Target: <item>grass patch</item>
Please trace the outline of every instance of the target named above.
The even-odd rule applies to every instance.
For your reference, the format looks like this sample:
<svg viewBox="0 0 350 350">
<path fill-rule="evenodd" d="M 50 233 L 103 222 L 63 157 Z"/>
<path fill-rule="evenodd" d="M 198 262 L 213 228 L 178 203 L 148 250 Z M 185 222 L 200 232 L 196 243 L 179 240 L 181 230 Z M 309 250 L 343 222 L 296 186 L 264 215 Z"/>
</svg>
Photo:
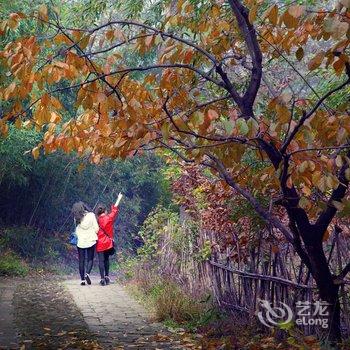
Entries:
<svg viewBox="0 0 350 350">
<path fill-rule="evenodd" d="M 149 297 L 153 302 L 157 318 L 161 321 L 170 319 L 180 323 L 190 322 L 199 319 L 201 314 L 204 310 L 201 304 L 183 292 L 179 286 L 170 281 L 161 280 L 153 286 L 149 291 Z"/>
<path fill-rule="evenodd" d="M 157 320 L 163 322 L 167 327 L 175 330 L 181 328 L 194 333 L 197 329 L 216 321 L 221 317 L 219 313 L 212 303 L 210 295 L 202 298 L 196 298 L 189 294 L 179 285 L 173 281 L 150 273 L 150 270 L 142 269 L 142 279 L 139 273 L 137 278 L 133 278 L 127 283 L 127 287 L 132 294 L 148 308 L 151 310 Z"/>
<path fill-rule="evenodd" d="M 116 266 L 121 281 L 124 281 L 128 289 L 133 296 L 144 304 L 146 308 L 150 309 L 157 320 L 164 323 L 168 328 L 177 329 L 181 328 L 193 333 L 200 328 L 218 320 L 221 316 L 213 302 L 210 294 L 197 292 L 197 295 L 193 295 L 186 290 L 182 285 L 167 276 L 161 274 L 156 264 L 133 257 L 117 259 L 118 262 Z"/>
<path fill-rule="evenodd" d="M 27 265 L 19 256 L 14 253 L 10 251 L 6 251 L 6 252 L 0 255 L 0 275 L 11 276 L 25 276 L 29 273 L 29 269 Z"/>
</svg>

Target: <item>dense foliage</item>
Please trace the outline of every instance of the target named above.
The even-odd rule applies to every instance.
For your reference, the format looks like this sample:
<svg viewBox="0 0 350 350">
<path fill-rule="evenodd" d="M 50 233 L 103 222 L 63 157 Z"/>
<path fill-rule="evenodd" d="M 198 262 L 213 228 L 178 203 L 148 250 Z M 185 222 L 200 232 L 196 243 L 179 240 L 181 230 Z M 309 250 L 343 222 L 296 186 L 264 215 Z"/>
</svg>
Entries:
<svg viewBox="0 0 350 350">
<path fill-rule="evenodd" d="M 162 201 L 166 204 L 168 200 L 167 183 L 161 175 L 162 161 L 155 156 L 149 155 L 124 161 L 107 161 L 99 167 L 84 162 L 73 154 L 67 155 L 58 152 L 35 162 L 28 152 L 40 137 L 38 133 L 16 129 L 11 127 L 9 137 L 0 141 L 0 153 L 2 161 L 0 183 L 0 204 L 2 209 L 0 213 L 0 221 L 3 226 L 22 225 L 33 226 L 45 232 L 50 232 L 54 231 L 62 234 L 62 240 L 66 240 L 67 232 L 73 231 L 73 221 L 70 212 L 73 203 L 80 200 L 85 201 L 92 209 L 99 201 L 111 206 L 120 190 L 126 197 L 117 224 L 117 233 L 120 246 L 135 249 L 134 245 L 138 245 L 137 233 L 140 226 L 152 208 Z"/>
</svg>

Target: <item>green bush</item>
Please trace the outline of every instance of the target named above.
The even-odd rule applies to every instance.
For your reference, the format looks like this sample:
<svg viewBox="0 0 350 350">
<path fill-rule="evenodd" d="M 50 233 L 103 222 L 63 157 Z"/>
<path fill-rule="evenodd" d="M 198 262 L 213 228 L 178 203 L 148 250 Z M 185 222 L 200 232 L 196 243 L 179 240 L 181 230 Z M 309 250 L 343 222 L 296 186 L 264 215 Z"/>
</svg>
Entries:
<svg viewBox="0 0 350 350">
<path fill-rule="evenodd" d="M 59 237 L 52 233 L 46 235 L 32 227 L 24 226 L 20 226 L 16 227 L 10 227 L 2 229 L 1 234 L 2 236 L 0 244 L 6 249 L 10 249 L 22 257 L 31 261 L 42 260 L 48 261 L 46 260 L 56 261 L 67 254 L 67 247 L 65 245 L 67 238 Z"/>
<path fill-rule="evenodd" d="M 10 251 L 7 251 L 1 255 L 0 256 L 0 275 L 13 276 L 25 276 L 29 272 L 29 268 L 28 267 L 24 261 L 20 259 L 20 257 L 14 253 Z"/>
<path fill-rule="evenodd" d="M 147 263 L 137 263 L 136 260 L 130 259 L 127 264 L 123 266 L 131 277 L 129 281 L 128 286 L 132 293 L 145 304 L 151 308 L 158 321 L 164 321 L 180 325 L 190 330 L 193 330 L 212 321 L 216 316 L 209 297 L 204 301 L 199 298 L 195 298 L 184 290 L 179 284 L 164 277 L 158 275 L 155 267 Z"/>
<path fill-rule="evenodd" d="M 134 278 L 135 274 L 135 272 L 138 267 L 139 262 L 138 257 L 134 256 L 124 256 L 120 254 L 119 254 L 117 260 L 119 261 L 115 263 L 111 263 L 111 269 L 114 268 L 114 270 L 117 270 L 121 278 L 127 280 Z"/>
<path fill-rule="evenodd" d="M 160 280 L 158 284 L 154 285 L 150 292 L 150 296 L 152 299 L 157 318 L 162 321 L 171 319 L 179 323 L 192 322 L 199 319 L 204 310 L 203 306 L 198 302 L 182 291 L 179 286 L 172 282 L 164 280 Z"/>
</svg>

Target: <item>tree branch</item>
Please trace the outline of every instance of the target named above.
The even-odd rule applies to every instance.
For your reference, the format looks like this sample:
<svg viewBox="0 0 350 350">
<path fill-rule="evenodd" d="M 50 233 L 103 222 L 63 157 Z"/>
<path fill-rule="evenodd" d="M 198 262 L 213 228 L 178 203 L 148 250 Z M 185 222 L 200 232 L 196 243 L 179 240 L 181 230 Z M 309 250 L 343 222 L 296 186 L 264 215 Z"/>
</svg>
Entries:
<svg viewBox="0 0 350 350">
<path fill-rule="evenodd" d="M 337 277 L 337 278 L 344 279 L 349 272 L 350 274 L 350 261 L 344 268 L 341 272 Z"/>
<path fill-rule="evenodd" d="M 318 101 L 314 106 L 308 113 L 304 112 L 302 117 L 298 123 L 288 137 L 282 146 L 280 150 L 281 154 L 285 153 L 287 148 L 299 130 L 303 125 L 305 121 L 311 117 L 317 110 L 324 101 L 334 93 L 340 90 L 341 90 L 350 83 L 350 73 L 348 73 L 349 75 L 346 81 L 341 84 L 337 87 L 331 90 L 318 100 Z M 350 69 L 350 64 L 347 63 L 347 73 Z"/>
<path fill-rule="evenodd" d="M 322 233 L 323 234 L 332 220 L 336 213 L 337 209 L 333 203 L 334 201 L 339 202 L 343 199 L 346 193 L 349 184 L 349 180 L 347 178 L 345 174 L 347 169 L 349 169 L 349 165 L 346 161 L 341 168 L 339 172 L 338 177 L 339 184 L 336 189 L 334 189 L 327 203 L 327 207 L 319 216 L 315 224 L 315 226 L 319 227 Z M 346 155 L 350 159 L 350 151 L 348 151 Z"/>
<path fill-rule="evenodd" d="M 211 155 L 208 155 L 216 165 L 216 169 L 224 180 L 234 189 L 241 195 L 248 200 L 249 203 L 253 206 L 255 210 L 267 223 L 271 224 L 278 229 L 279 229 L 284 236 L 287 240 L 289 242 L 293 244 L 294 240 L 292 235 L 289 229 L 282 224 L 280 220 L 272 215 L 269 211 L 262 207 L 258 201 L 246 190 L 240 187 L 233 179 L 227 171 L 224 166 L 222 162 L 218 159 Z"/>
<path fill-rule="evenodd" d="M 252 108 L 258 91 L 260 86 L 262 75 L 262 56 L 259 44 L 257 39 L 256 32 L 254 26 L 250 23 L 248 15 L 249 13 L 246 7 L 241 4 L 240 0 L 228 0 L 230 6 L 237 20 L 239 27 L 248 49 L 250 55 L 252 60 L 252 69 L 251 78 L 247 89 L 242 99 L 243 106 L 244 106 L 243 114 L 247 114 L 252 117 L 254 116 Z"/>
<path fill-rule="evenodd" d="M 167 108 L 167 103 L 169 99 L 169 97 L 167 97 L 163 105 L 163 109 L 169 119 L 174 126 L 177 132 L 185 134 L 198 138 L 210 141 L 218 142 L 222 143 L 223 142 L 227 143 L 230 142 L 234 142 L 242 144 L 246 144 L 251 146 L 255 146 L 247 141 L 249 141 L 250 140 L 244 138 L 234 137 L 218 137 L 204 136 L 197 133 L 193 131 L 183 130 L 179 128 L 174 119 L 174 117 Z"/>
</svg>

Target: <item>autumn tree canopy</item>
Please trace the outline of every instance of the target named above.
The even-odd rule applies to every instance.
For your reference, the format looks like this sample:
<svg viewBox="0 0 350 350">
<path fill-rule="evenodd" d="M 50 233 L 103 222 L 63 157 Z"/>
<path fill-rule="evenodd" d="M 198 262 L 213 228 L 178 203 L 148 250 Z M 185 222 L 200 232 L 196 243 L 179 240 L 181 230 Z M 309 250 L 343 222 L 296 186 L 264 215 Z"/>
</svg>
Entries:
<svg viewBox="0 0 350 350">
<path fill-rule="evenodd" d="M 60 21 L 59 9 L 43 5 L 31 13 L 13 13 L 0 24 L 0 33 L 5 41 L 9 32 L 16 32 L 25 21 L 35 19 L 46 35 L 21 35 L 6 44 L 0 53 L 1 64 L 6 73 L 2 78 L 0 94 L 4 107 L 0 122 L 1 133 L 6 136 L 9 122 L 19 127 L 34 128 L 43 132 L 43 140 L 31 151 L 36 159 L 42 151 L 47 154 L 62 148 L 65 152 L 76 151 L 97 163 L 104 157 L 127 157 L 146 150 L 169 149 L 183 161 L 208 167 L 238 193 L 247 199 L 261 217 L 278 229 L 293 246 L 314 277 L 322 298 L 333 304 L 334 319 L 332 331 L 334 338 L 339 338 L 339 305 L 337 299 L 339 283 L 350 270 L 350 263 L 336 277 L 331 274 L 321 245 L 338 210 L 347 213 L 350 207 L 346 194 L 350 177 L 350 161 L 349 144 L 350 124 L 348 92 L 350 80 L 349 33 L 350 4 L 348 0 L 337 1 L 332 9 L 328 3 L 313 5 L 291 5 L 251 0 L 181 1 L 162 7 L 163 21 L 135 21 L 112 14 L 109 20 L 89 27 L 74 27 Z M 287 226 L 258 200 L 258 196 L 265 196 L 275 204 L 283 206 L 290 220 Z M 74 94 L 76 115 L 69 115 L 58 96 L 64 91 Z"/>
</svg>

